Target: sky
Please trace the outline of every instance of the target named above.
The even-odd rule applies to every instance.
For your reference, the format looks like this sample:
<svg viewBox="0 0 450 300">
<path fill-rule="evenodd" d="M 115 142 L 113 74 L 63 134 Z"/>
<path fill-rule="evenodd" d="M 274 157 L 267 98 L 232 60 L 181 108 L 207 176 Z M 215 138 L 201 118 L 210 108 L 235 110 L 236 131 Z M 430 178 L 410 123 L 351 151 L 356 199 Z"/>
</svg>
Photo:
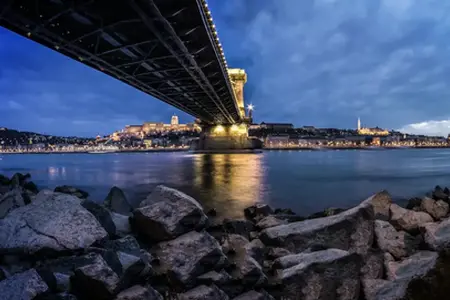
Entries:
<svg viewBox="0 0 450 300">
<path fill-rule="evenodd" d="M 254 118 L 256 122 L 289 122 L 297 126 L 312 125 L 318 127 L 355 128 L 358 116 L 364 126 L 372 127 L 377 126 L 412 133 L 446 136 L 450 131 L 450 1 L 428 0 L 208 0 L 229 67 L 245 68 L 249 80 L 245 88 L 245 102 L 255 104 Z M 110 133 L 129 124 L 140 124 L 146 121 L 170 121 L 170 116 L 176 112 L 182 122 L 191 122 L 193 118 L 160 101 L 118 81 L 31 41 L 0 28 L 0 126 L 51 134 L 89 136 Z"/>
</svg>

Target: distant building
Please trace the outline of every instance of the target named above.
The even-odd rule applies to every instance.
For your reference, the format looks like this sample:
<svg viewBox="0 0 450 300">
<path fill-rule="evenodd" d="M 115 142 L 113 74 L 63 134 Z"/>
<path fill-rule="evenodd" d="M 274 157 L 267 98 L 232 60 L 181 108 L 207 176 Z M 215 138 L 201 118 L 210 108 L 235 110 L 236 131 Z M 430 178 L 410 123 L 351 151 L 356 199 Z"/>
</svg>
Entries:
<svg viewBox="0 0 450 300">
<path fill-rule="evenodd" d="M 373 128 L 369 128 L 363 127 L 362 128 L 360 118 L 358 118 L 357 126 L 357 130 L 358 134 L 363 135 L 377 135 L 384 136 L 389 135 L 389 131 L 386 130 L 378 127 Z"/>
<path fill-rule="evenodd" d="M 266 129 L 278 131 L 285 130 L 289 130 L 294 128 L 293 124 L 289 123 L 268 123 L 262 122 L 260 126 L 261 128 Z"/>
<path fill-rule="evenodd" d="M 173 115 L 171 119 L 171 125 L 179 125 L 179 121 L 178 116 L 174 115 Z"/>
<path fill-rule="evenodd" d="M 126 125 L 125 130 L 126 133 L 131 134 L 137 134 L 141 132 L 143 127 L 142 125 Z"/>
</svg>

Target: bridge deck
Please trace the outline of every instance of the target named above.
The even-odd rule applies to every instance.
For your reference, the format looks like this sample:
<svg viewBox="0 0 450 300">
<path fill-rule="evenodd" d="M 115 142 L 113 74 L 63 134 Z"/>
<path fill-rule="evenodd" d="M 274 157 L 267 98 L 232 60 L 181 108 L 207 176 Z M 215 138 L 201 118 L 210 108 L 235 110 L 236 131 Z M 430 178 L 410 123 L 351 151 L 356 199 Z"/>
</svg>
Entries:
<svg viewBox="0 0 450 300">
<path fill-rule="evenodd" d="M 208 123 L 235 123 L 241 119 L 227 70 L 227 65 L 210 16 L 203 0 L 50 0 L 11 0 L 0 2 L 0 25 L 116 78 L 142 91 L 176 107 Z"/>
</svg>

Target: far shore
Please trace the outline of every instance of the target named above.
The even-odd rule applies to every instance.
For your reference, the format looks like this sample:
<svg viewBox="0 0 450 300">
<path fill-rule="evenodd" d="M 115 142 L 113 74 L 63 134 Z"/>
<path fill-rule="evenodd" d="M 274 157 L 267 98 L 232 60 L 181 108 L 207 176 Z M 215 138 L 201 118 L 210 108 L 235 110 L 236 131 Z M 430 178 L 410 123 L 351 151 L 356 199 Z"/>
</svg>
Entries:
<svg viewBox="0 0 450 300">
<path fill-rule="evenodd" d="M 416 149 L 414 150 L 425 149 L 450 149 L 450 146 L 425 146 L 403 147 L 391 147 L 375 146 L 353 147 L 330 147 L 325 146 L 321 147 L 277 147 L 263 148 L 251 153 L 259 153 L 263 151 L 314 151 L 337 150 L 351 150 L 372 151 L 395 150 Z M 158 148 L 156 149 L 130 149 L 114 151 L 108 151 L 96 153 L 94 150 L 88 151 L 54 151 L 20 152 L 0 152 L 0 155 L 36 154 L 108 154 L 131 153 L 148 153 L 171 152 L 191 152 L 190 148 Z M 192 151 L 197 154 L 218 153 L 220 151 Z M 248 153 L 248 151 L 231 151 L 224 150 L 223 153 Z"/>
</svg>

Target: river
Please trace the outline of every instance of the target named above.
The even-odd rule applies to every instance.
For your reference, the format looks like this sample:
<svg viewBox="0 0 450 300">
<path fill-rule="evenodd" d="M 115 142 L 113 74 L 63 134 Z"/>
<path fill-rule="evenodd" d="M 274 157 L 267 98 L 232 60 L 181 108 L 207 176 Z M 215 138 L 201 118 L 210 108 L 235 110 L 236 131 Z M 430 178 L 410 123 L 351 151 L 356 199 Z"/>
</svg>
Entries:
<svg viewBox="0 0 450 300">
<path fill-rule="evenodd" d="M 386 188 L 396 199 L 405 199 L 416 196 L 422 196 L 436 185 L 450 185 L 450 149 L 401 149 L 397 150 L 380 150 L 268 151 L 257 154 L 225 154 L 157 153 L 89 154 L 50 154 L 0 155 L 0 173 L 11 176 L 16 172 L 30 173 L 34 182 L 41 188 L 53 188 L 58 185 L 72 185 L 88 191 L 91 199 L 102 202 L 111 186 L 121 187 L 135 205 L 141 200 L 158 184 L 163 184 L 177 188 L 196 198 L 207 208 L 216 208 L 220 215 L 231 217 L 240 216 L 244 208 L 256 202 L 263 202 L 275 207 L 287 207 L 304 216 L 329 207 L 348 207 L 356 204 L 374 193 Z"/>
</svg>

